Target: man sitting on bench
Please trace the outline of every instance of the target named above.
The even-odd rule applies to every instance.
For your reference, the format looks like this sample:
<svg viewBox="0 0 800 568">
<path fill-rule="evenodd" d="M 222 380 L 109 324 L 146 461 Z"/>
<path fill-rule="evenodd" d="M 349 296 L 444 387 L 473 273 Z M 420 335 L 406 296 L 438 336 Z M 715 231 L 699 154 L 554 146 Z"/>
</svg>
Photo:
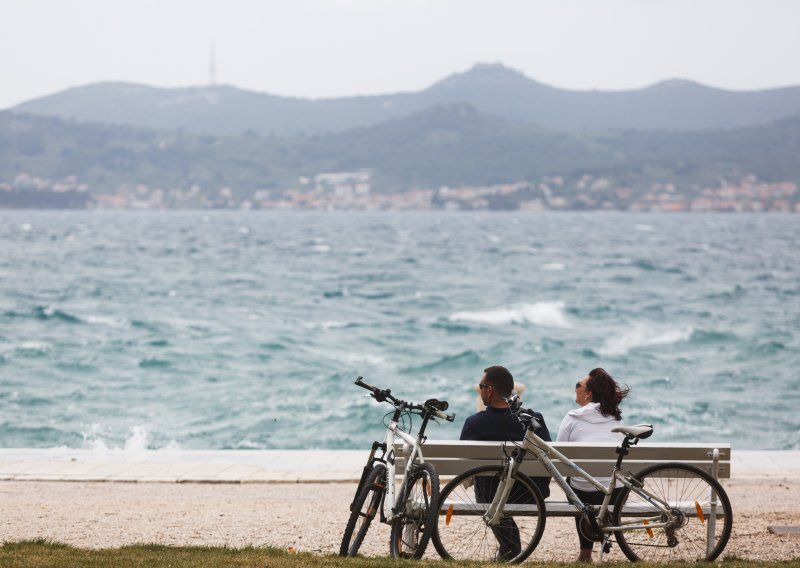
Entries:
<svg viewBox="0 0 800 568">
<path fill-rule="evenodd" d="M 525 430 L 516 417 L 510 413 L 506 399 L 511 396 L 514 386 L 513 375 L 504 366 L 492 366 L 486 368 L 478 386 L 481 399 L 486 409 L 467 418 L 462 429 L 460 439 L 465 440 L 492 441 L 522 441 L 525 435 Z M 500 546 L 498 560 L 507 560 L 519 555 L 521 548 L 518 528 L 512 517 L 504 517 L 497 527 L 492 528 Z M 497 490 L 498 480 L 487 478 L 476 480 L 475 490 L 477 502 L 490 502 Z M 542 415 L 538 412 L 527 411 L 534 416 L 541 426 L 535 433 L 547 442 L 552 440 Z M 549 497 L 549 477 L 533 477 L 544 498 Z"/>
</svg>

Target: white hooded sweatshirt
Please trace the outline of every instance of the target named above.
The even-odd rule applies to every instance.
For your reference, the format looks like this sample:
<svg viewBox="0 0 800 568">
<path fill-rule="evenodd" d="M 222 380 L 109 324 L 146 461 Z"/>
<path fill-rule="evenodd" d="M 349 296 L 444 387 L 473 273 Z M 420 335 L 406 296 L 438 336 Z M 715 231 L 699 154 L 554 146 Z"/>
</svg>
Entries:
<svg viewBox="0 0 800 568">
<path fill-rule="evenodd" d="M 557 434 L 557 441 L 584 442 L 607 442 L 620 443 L 624 438 L 624 434 L 611 432 L 612 428 L 618 427 L 624 424 L 621 420 L 617 420 L 612 416 L 603 416 L 600 411 L 600 403 L 590 403 L 569 412 L 562 421 Z M 590 484 L 582 477 L 571 477 L 570 483 L 573 488 L 585 491 L 597 491 L 595 487 Z M 611 477 L 596 477 L 599 482 L 607 486 Z"/>
</svg>

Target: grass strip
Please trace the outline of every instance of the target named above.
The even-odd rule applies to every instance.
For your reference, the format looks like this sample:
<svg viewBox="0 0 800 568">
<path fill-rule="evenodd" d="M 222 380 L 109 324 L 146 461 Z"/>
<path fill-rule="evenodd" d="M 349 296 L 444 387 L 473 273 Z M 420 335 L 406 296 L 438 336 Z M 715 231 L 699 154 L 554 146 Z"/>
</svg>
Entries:
<svg viewBox="0 0 800 568">
<path fill-rule="evenodd" d="M 209 568 L 213 567 L 294 568 L 396 568 L 401 564 L 416 568 L 449 568 L 487 566 L 476 562 L 444 562 L 439 560 L 403 561 L 390 558 L 342 558 L 331 555 L 314 555 L 267 547 L 230 548 L 226 547 L 175 547 L 151 544 L 135 545 L 109 549 L 84 549 L 41 539 L 0 545 L 0 565 L 4 568 L 126 568 L 130 567 Z M 744 560 L 728 556 L 720 564 L 726 568 L 800 568 L 800 556 L 793 560 L 784 562 Z M 569 563 L 532 562 L 526 564 L 546 566 L 583 566 Z M 636 568 L 663 568 L 670 564 L 653 564 L 639 563 Z M 686 568 L 687 564 L 674 564 Z"/>
</svg>

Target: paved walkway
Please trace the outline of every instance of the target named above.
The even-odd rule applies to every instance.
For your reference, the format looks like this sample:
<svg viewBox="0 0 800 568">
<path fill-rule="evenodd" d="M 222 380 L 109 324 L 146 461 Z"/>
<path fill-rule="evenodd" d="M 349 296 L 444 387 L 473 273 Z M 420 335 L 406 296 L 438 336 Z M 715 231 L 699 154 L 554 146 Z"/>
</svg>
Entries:
<svg viewBox="0 0 800 568">
<path fill-rule="evenodd" d="M 0 449 L 0 480 L 35 481 L 159 482 L 192 483 L 273 483 L 340 482 L 357 480 L 367 455 L 365 451 L 337 450 L 217 450 L 213 451 L 191 450 L 169 451 L 104 451 L 65 449 Z M 764 478 L 800 480 L 800 451 L 734 451 L 732 453 L 732 477 L 737 479 Z"/>
</svg>

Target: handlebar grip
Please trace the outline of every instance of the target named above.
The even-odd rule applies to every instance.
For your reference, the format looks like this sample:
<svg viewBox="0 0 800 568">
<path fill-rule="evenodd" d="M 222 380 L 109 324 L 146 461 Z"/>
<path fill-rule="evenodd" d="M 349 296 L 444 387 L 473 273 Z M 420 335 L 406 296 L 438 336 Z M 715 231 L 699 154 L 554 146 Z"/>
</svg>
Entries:
<svg viewBox="0 0 800 568">
<path fill-rule="evenodd" d="M 356 385 L 368 390 L 372 393 L 371 395 L 376 401 L 381 402 L 388 400 L 394 403 L 400 402 L 396 398 L 391 395 L 391 390 L 389 389 L 382 390 L 363 381 L 361 376 L 358 376 L 355 382 Z"/>
<path fill-rule="evenodd" d="M 360 376 L 356 379 L 354 384 L 361 387 L 371 391 L 375 393 L 378 389 L 375 387 L 364 382 L 362 381 L 363 377 Z"/>
<path fill-rule="evenodd" d="M 435 411 L 434 414 L 437 417 L 450 422 L 453 422 L 455 418 L 456 414 L 454 412 L 450 415 L 440 411 Z"/>
</svg>

